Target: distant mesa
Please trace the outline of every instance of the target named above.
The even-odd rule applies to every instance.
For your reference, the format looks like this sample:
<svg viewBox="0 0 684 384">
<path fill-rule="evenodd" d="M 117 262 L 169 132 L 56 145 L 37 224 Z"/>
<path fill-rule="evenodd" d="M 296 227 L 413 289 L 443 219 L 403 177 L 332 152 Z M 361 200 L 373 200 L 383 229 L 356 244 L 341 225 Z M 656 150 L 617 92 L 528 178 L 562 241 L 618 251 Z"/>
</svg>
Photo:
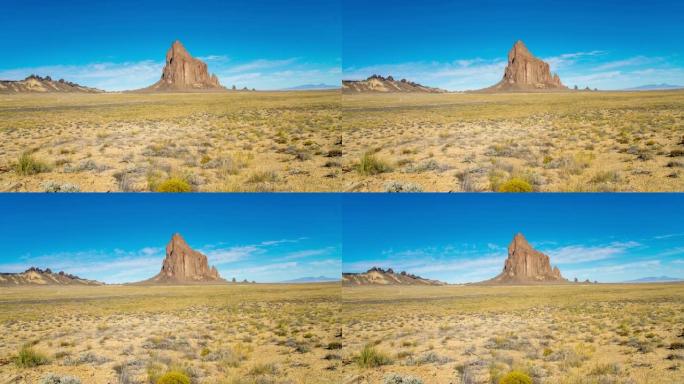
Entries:
<svg viewBox="0 0 684 384">
<path fill-rule="evenodd" d="M 61 79 L 55 81 L 49 76 L 43 77 L 36 75 L 31 75 L 22 80 L 13 81 L 11 80 L 0 80 L 0 94 L 27 93 L 103 93 L 104 91 L 94 88 L 87 87 Z"/>
<path fill-rule="evenodd" d="M 508 54 L 508 63 L 501 81 L 493 86 L 482 90 L 488 92 L 536 91 L 561 90 L 566 90 L 568 89 L 561 81 L 558 75 L 551 73 L 549 64 L 535 57 L 528 49 L 522 41 L 518 40 Z"/>
<path fill-rule="evenodd" d="M 209 267 L 207 256 L 192 249 L 186 242 L 180 234 L 175 233 L 166 247 L 166 255 L 160 272 L 152 278 L 141 283 L 174 284 L 211 283 L 226 283 L 215 267 Z"/>
<path fill-rule="evenodd" d="M 508 248 L 508 256 L 505 262 L 503 270 L 499 275 L 490 280 L 482 282 L 486 284 L 527 284 L 550 283 L 567 283 L 566 279 L 562 277 L 560 270 L 556 267 L 551 268 L 550 257 L 534 249 L 520 232 L 519 233 L 515 235 Z"/>
<path fill-rule="evenodd" d="M 646 277 L 638 279 L 626 281 L 626 283 L 656 283 L 677 282 L 684 282 L 684 279 L 680 278 L 673 277 L 667 276 L 648 276 L 650 277 Z"/>
<path fill-rule="evenodd" d="M 180 41 L 175 41 L 167 52 L 165 64 L 160 80 L 156 83 L 149 87 L 139 90 L 141 92 L 177 92 L 200 91 L 224 91 L 226 90 L 220 83 L 215 74 L 209 75 L 207 64 L 191 56 Z"/>
<path fill-rule="evenodd" d="M 53 272 L 50 268 L 44 269 L 32 267 L 23 272 L 17 273 L 0 273 L 0 286 L 8 287 L 11 286 L 41 286 L 64 285 L 82 285 L 95 286 L 105 284 L 94 280 L 87 280 L 71 274 L 66 273 L 62 271 L 58 272 Z"/>
<path fill-rule="evenodd" d="M 684 89 L 684 86 L 680 85 L 675 85 L 663 83 L 661 84 L 649 84 L 631 88 L 624 89 L 630 91 L 641 91 L 662 90 L 675 90 Z"/>
<path fill-rule="evenodd" d="M 320 84 L 304 84 L 297 86 L 292 87 L 283 89 L 284 90 L 328 90 L 340 89 L 340 85 L 333 85 L 322 83 L 318 83 Z"/>
<path fill-rule="evenodd" d="M 444 93 L 448 91 L 442 89 L 429 87 L 404 79 L 396 80 L 391 76 L 384 77 L 379 75 L 374 74 L 365 80 L 342 80 L 342 87 L 343 93 L 364 93 L 368 92 L 387 93 Z"/>
<path fill-rule="evenodd" d="M 348 286 L 379 285 L 422 285 L 435 286 L 446 285 L 446 283 L 439 281 L 426 279 L 416 275 L 405 272 L 396 273 L 390 268 L 386 270 L 378 267 L 374 267 L 363 273 L 343 273 L 342 279 L 343 285 Z"/>
<path fill-rule="evenodd" d="M 323 276 L 306 276 L 299 278 L 290 280 L 282 281 L 281 283 L 295 284 L 306 283 L 313 283 L 334 282 L 338 282 L 341 280 L 338 278 Z"/>
</svg>

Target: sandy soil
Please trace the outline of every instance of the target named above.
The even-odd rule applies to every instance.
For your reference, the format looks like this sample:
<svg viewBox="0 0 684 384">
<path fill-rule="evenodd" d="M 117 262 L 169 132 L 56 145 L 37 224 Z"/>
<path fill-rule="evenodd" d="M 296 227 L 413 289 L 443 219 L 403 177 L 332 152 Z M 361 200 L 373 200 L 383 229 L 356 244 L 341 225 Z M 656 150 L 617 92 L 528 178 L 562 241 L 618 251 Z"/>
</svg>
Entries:
<svg viewBox="0 0 684 384">
<path fill-rule="evenodd" d="M 665 92 L 590 92 L 511 94 L 363 94 L 342 96 L 344 154 L 343 159 L 344 191 L 422 190 L 427 191 L 499 191 L 512 179 L 522 180 L 532 191 L 684 191 L 684 91 Z"/>
<path fill-rule="evenodd" d="M 183 94 L 72 94 L 0 95 L 0 191 L 50 191 L 55 189 L 89 191 L 144 191 L 155 190 L 168 179 L 182 180 L 193 191 L 336 191 L 340 189 L 341 135 L 339 131 L 340 115 L 338 91 L 306 92 L 246 92 Z M 19 170 L 22 154 L 27 154 L 32 162 L 28 172 Z"/>
<path fill-rule="evenodd" d="M 341 345 L 339 315 L 339 284 L 267 285 L 256 284 L 215 286 L 137 287 L 125 286 L 77 287 L 1 288 L 0 315 L 0 383 L 39 383 L 49 374 L 78 377 L 84 384 L 127 383 L 154 383 L 162 373 L 172 370 L 184 371 L 193 383 L 227 384 L 274 383 L 331 383 L 341 381 L 339 349 Z M 19 367 L 14 360 L 23 346 L 30 346 L 32 350 L 47 360 L 33 367 Z"/>
<path fill-rule="evenodd" d="M 404 378 L 413 377 L 426 384 L 474 384 L 497 383 L 502 376 L 514 370 L 525 372 L 535 384 L 624 383 L 684 383 L 684 284 L 612 285 L 578 285 L 560 286 L 479 287 L 475 286 L 423 287 L 343 287 L 343 358 L 345 383 L 396 383 L 389 380 L 393 373 Z M 376 364 L 364 365 L 359 358 L 365 346 L 381 357 Z"/>
</svg>

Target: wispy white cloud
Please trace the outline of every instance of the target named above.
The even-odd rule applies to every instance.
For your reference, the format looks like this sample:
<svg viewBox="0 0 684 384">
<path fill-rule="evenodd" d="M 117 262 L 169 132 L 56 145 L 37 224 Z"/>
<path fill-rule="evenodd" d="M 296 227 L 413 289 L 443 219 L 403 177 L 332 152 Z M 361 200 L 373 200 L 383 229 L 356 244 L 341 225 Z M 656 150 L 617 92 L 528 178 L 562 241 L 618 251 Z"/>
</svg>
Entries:
<svg viewBox="0 0 684 384">
<path fill-rule="evenodd" d="M 288 66 L 294 63 L 299 59 L 296 58 L 290 58 L 286 59 L 272 60 L 260 59 L 242 64 L 237 65 L 224 68 L 219 71 L 223 74 L 238 73 L 251 72 L 256 70 L 260 70 L 272 68 L 279 68 Z"/>
<path fill-rule="evenodd" d="M 663 57 L 650 57 L 641 55 L 627 58 L 618 58 L 608 61 L 612 54 L 602 49 L 593 51 L 568 53 L 541 58 L 550 64 L 551 71 L 558 73 L 564 83 L 569 86 L 577 85 L 582 88 L 586 87 L 604 89 L 623 89 L 647 84 L 660 83 L 684 84 L 684 68 L 670 63 Z M 343 73 L 343 79 L 356 80 L 364 79 L 372 74 L 391 75 L 396 79 L 404 78 L 426 85 L 457 91 L 480 89 L 493 85 L 501 80 L 507 62 L 504 56 L 499 59 L 466 58 L 445 62 L 426 61 L 375 65 L 362 67 L 345 67 Z"/>
<path fill-rule="evenodd" d="M 604 55 L 608 52 L 597 50 L 594 51 L 569 53 L 563 54 L 557 56 L 542 58 L 549 64 L 553 71 L 557 71 L 564 68 L 571 66 L 575 64 L 579 61 L 585 59 Z"/>
<path fill-rule="evenodd" d="M 15 80 L 21 80 L 32 74 L 51 77 L 56 80 L 60 78 L 83 85 L 110 91 L 132 90 L 146 87 L 159 80 L 164 63 L 150 60 L 135 62 L 113 63 L 109 62 L 67 66 L 61 65 L 21 68 L 6 70 L 0 70 L 0 79 Z"/>
<path fill-rule="evenodd" d="M 206 55 L 208 56 L 204 56 L 196 57 L 199 59 L 205 62 L 210 64 L 213 63 L 224 63 L 230 61 L 230 58 L 226 55 Z"/>
<path fill-rule="evenodd" d="M 249 245 L 245 246 L 239 246 L 224 248 L 211 248 L 203 250 L 203 251 L 207 256 L 209 263 L 213 265 L 222 265 L 237 262 L 265 252 L 265 250 L 255 245 Z"/>
<path fill-rule="evenodd" d="M 99 280 L 111 283 L 129 282 L 148 278 L 158 272 L 164 256 L 164 249 L 155 247 L 146 247 L 139 250 L 129 251 L 118 249 L 111 251 L 91 250 L 71 252 L 62 252 L 35 256 L 29 255 L 21 256 L 21 263 L 5 264 L 0 264 L 0 270 L 10 272 L 21 272 L 32 266 L 44 268 L 50 268 L 54 271 L 63 271 L 86 278 Z"/>
<path fill-rule="evenodd" d="M 642 245 L 636 242 L 631 241 L 629 242 L 613 242 L 609 244 L 596 246 L 576 245 L 563 246 L 559 248 L 542 250 L 545 253 L 549 255 L 552 263 L 560 265 L 569 264 L 582 263 L 607 259 L 622 255 L 629 249 Z"/>
<path fill-rule="evenodd" d="M 595 71 L 603 71 L 607 70 L 639 66 L 647 65 L 662 62 L 665 60 L 660 57 L 655 57 L 637 56 L 626 59 L 607 62 L 596 66 L 592 68 Z"/>
<path fill-rule="evenodd" d="M 282 258 L 285 260 L 303 259 L 316 256 L 320 256 L 325 255 L 331 253 L 334 249 L 334 247 L 324 247 L 326 248 L 314 249 L 308 249 L 292 252 L 287 254 Z"/>
<path fill-rule="evenodd" d="M 339 66 L 334 66 L 303 62 L 300 58 L 270 59 L 260 59 L 244 62 L 238 62 L 223 53 L 198 57 L 208 64 L 209 72 L 216 74 L 223 85 L 261 89 L 281 89 L 308 83 L 316 83 L 339 84 L 341 80 Z M 144 60 L 143 61 L 115 63 L 110 62 L 92 63 L 81 65 L 54 65 L 0 70 L 0 80 L 21 80 L 32 74 L 51 77 L 56 80 L 60 78 L 86 86 L 112 91 L 134 90 L 150 86 L 161 78 L 164 61 Z"/>
<path fill-rule="evenodd" d="M 571 269 L 567 270 L 566 276 L 578 276 L 582 279 L 591 277 L 599 277 L 594 279 L 600 279 L 600 281 L 611 281 L 611 277 L 618 276 L 622 282 L 622 280 L 627 280 L 627 278 L 622 278 L 626 273 L 630 273 L 633 275 L 639 276 L 659 270 L 662 264 L 660 260 L 642 260 L 633 262 L 613 264 L 609 265 L 601 265 L 585 268 Z"/>
</svg>

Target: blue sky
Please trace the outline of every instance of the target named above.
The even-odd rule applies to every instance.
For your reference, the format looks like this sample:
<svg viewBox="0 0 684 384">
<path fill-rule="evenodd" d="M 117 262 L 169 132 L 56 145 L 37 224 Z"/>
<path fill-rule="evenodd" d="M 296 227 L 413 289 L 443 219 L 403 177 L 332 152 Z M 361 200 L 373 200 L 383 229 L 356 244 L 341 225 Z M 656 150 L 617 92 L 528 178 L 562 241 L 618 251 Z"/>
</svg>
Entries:
<svg viewBox="0 0 684 384">
<path fill-rule="evenodd" d="M 262 194 L 208 194 L 176 195 L 152 194 L 85 194 L 63 195 L 28 194 L 4 194 L 0 201 L 0 239 L 3 249 L 0 259 L 0 272 L 20 272 L 31 266 L 61 270 L 87 278 L 113 283 L 139 281 L 154 276 L 161 268 L 166 245 L 174 232 L 180 232 L 190 246 L 208 256 L 210 264 L 215 265 L 224 278 L 246 279 L 261 282 L 277 282 L 307 276 L 339 277 L 341 272 L 341 221 L 339 200 L 336 195 Z"/>
<path fill-rule="evenodd" d="M 638 1 L 634 0 L 521 0 L 517 1 L 499 0 L 443 1 L 376 0 L 371 2 L 363 0 L 343 0 L 343 79 L 362 79 L 373 73 L 403 77 L 429 85 L 454 90 L 476 89 L 495 84 L 501 79 L 509 50 L 517 39 L 523 40 L 534 55 L 548 61 L 566 85 L 604 89 L 620 89 L 647 84 L 662 83 L 684 85 L 684 2 L 669 0 Z"/>
<path fill-rule="evenodd" d="M 363 272 L 373 266 L 389 267 L 452 283 L 474 282 L 489 279 L 501 272 L 507 253 L 507 246 L 517 232 L 522 232 L 534 247 L 550 256 L 552 265 L 558 265 L 564 277 L 613 282 L 625 281 L 644 277 L 666 275 L 684 279 L 684 194 L 491 194 L 425 194 L 385 195 L 345 195 L 343 201 L 343 224 L 344 256 L 342 268 L 343 272 Z"/>
<path fill-rule="evenodd" d="M 339 84 L 341 67 L 341 16 L 339 0 L 196 0 L 129 0 L 107 1 L 77 0 L 3 0 L 0 15 L 0 50 L 4 53 L 0 65 L 0 79 L 22 79 L 29 74 L 47 75 L 109 90 L 134 89 L 150 85 L 159 79 L 167 50 L 175 39 L 181 40 L 191 54 L 204 60 L 224 85 L 265 89 L 278 89 L 309 83 Z"/>
</svg>

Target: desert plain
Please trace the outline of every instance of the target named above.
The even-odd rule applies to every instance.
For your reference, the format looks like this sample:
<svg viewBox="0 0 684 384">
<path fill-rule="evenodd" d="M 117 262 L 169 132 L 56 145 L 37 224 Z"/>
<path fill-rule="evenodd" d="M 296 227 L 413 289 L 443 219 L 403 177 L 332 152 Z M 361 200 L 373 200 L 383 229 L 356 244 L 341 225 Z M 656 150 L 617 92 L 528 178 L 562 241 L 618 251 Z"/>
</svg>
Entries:
<svg viewBox="0 0 684 384">
<path fill-rule="evenodd" d="M 569 91 L 550 92 L 466 93 L 368 93 L 346 94 L 342 95 L 342 123 L 344 150 L 342 161 L 344 191 L 445 191 L 463 192 L 488 191 L 597 192 L 628 191 L 684 191 L 684 91 L 615 92 Z"/>
<path fill-rule="evenodd" d="M 342 317 L 344 346 L 342 352 L 344 383 L 477 384 L 499 383 L 504 376 L 516 372 L 531 381 L 504 381 L 510 383 L 597 384 L 616 383 L 643 384 L 647 383 L 672 384 L 684 382 L 684 284 L 560 284 L 556 285 L 498 286 L 454 285 L 448 286 L 360 286 L 342 288 Z"/>
<path fill-rule="evenodd" d="M 243 191 L 340 191 L 340 165 L 341 147 L 339 91 L 279 92 L 232 91 L 193 93 L 33 93 L 0 95 L 0 191 L 95 191 L 99 192 L 176 191 L 226 192 Z"/>
<path fill-rule="evenodd" d="M 0 304 L 0 383 L 65 383 L 112 384 L 155 383 L 168 372 L 179 372 L 193 383 L 222 384 L 287 383 L 335 383 L 341 380 L 340 359 L 341 339 L 339 283 L 294 285 L 274 284 L 234 284 L 167 286 L 89 286 L 3 287 Z"/>
</svg>

